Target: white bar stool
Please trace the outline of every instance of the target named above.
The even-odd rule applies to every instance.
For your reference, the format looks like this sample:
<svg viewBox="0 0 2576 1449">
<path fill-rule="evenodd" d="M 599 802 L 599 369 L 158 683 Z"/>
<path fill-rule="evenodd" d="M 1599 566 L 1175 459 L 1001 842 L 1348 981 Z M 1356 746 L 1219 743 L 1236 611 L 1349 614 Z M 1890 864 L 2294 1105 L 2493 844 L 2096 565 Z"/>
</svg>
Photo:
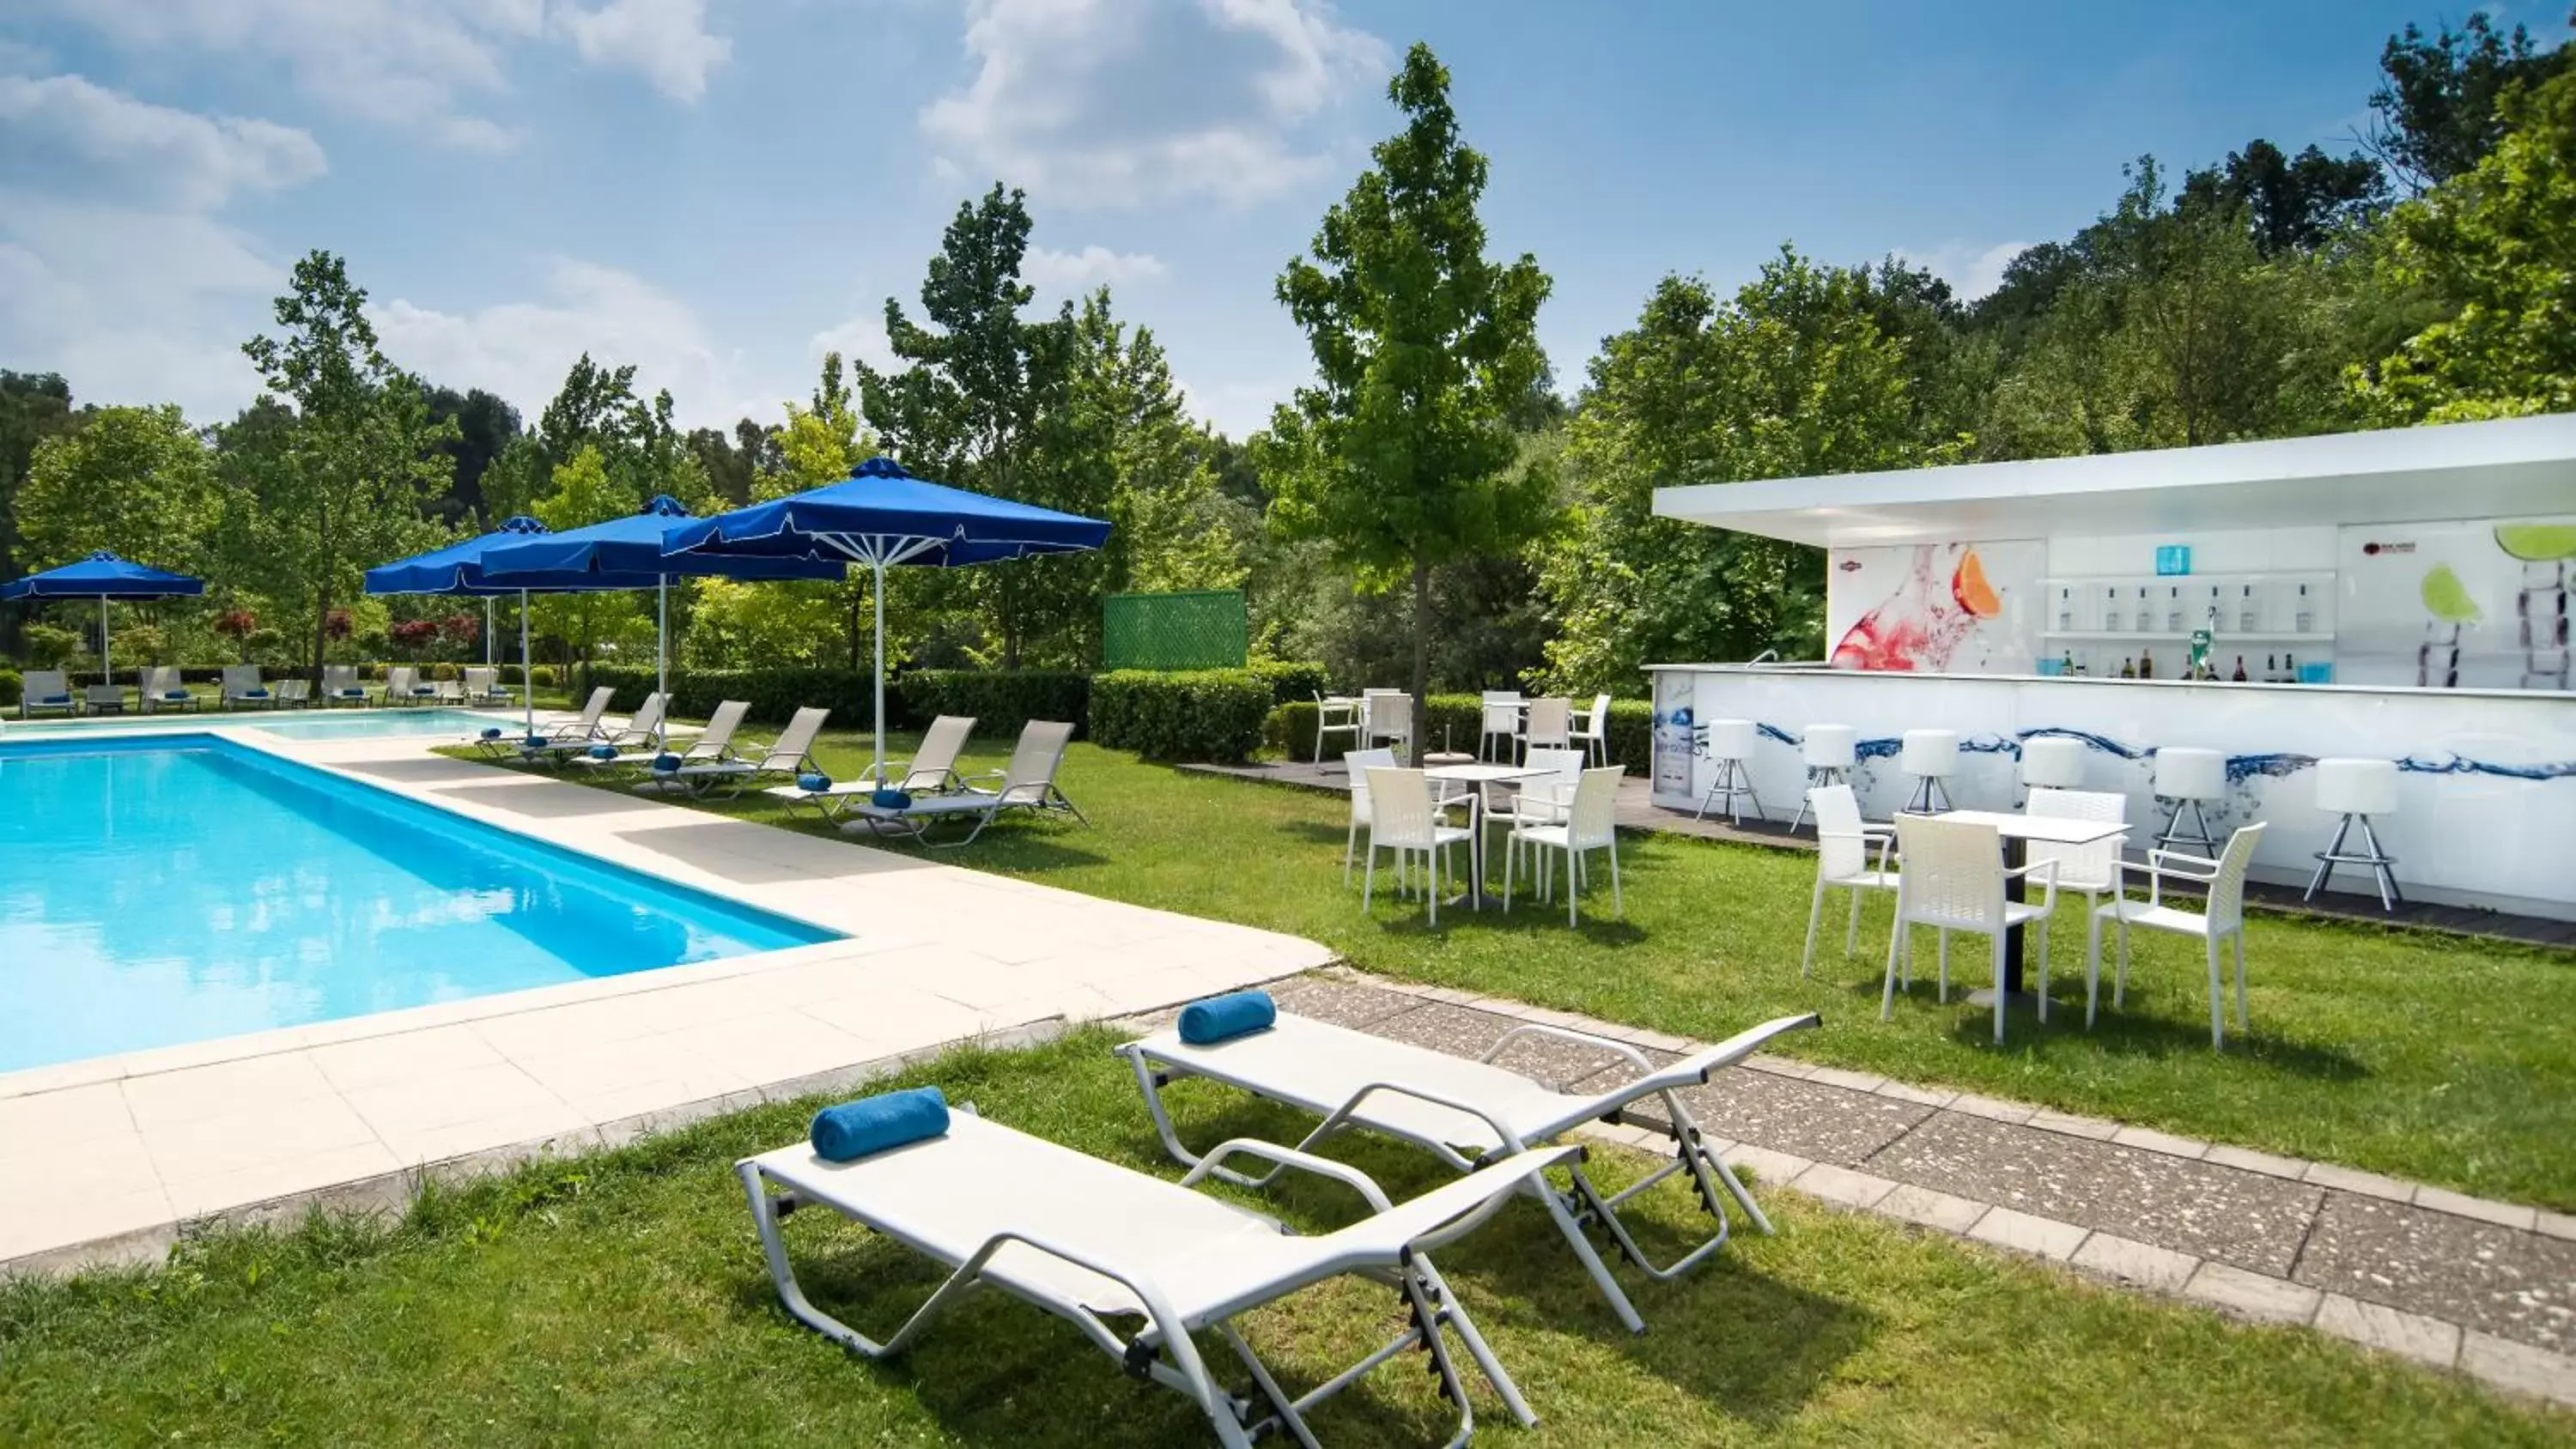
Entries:
<svg viewBox="0 0 2576 1449">
<path fill-rule="evenodd" d="M 2171 803 L 2166 828 L 2155 837 L 2157 848 L 2171 851 L 2180 842 L 2196 847 L 2190 853 L 2206 858 L 2215 858 L 2219 849 L 2202 812 L 2202 802 L 2221 800 L 2225 793 L 2225 757 L 2217 750 L 2190 747 L 2159 747 L 2155 752 L 2152 794 Z M 2185 830 L 2182 817 L 2188 811 L 2192 828 Z"/>
<path fill-rule="evenodd" d="M 1707 726 L 1707 752 L 1717 771 L 1695 819 L 1703 819 L 1712 805 L 1722 804 L 1732 821 L 1740 826 L 1742 816 L 1736 802 L 1738 796 L 1751 800 L 1757 820 L 1763 818 L 1763 810 L 1750 782 L 1748 763 L 1759 735 L 1753 722 L 1739 719 L 1711 720 Z"/>
<path fill-rule="evenodd" d="M 1817 789 L 1848 783 L 1848 777 L 1856 762 L 1857 731 L 1854 727 L 1836 724 L 1815 724 L 1807 727 L 1801 746 L 1802 759 L 1807 771 L 1806 789 L 1790 828 L 1794 833 L 1809 809 L 1806 795 Z"/>
<path fill-rule="evenodd" d="M 2311 899 L 2325 886 L 2335 865 L 2347 863 L 2367 865 L 2374 871 L 2384 911 L 2392 911 L 2404 901 L 2391 869 L 2394 860 L 2377 842 L 2370 817 L 2391 815 L 2397 808 L 2398 769 L 2393 761 L 2355 758 L 2327 758 L 2317 761 L 2316 802 L 2321 809 L 2342 814 L 2330 847 L 2315 854 L 2320 863 L 2303 899 Z M 2347 836 L 2358 822 L 2365 853 L 2346 852 Z"/>
<path fill-rule="evenodd" d="M 1901 771 L 1918 779 L 1903 813 L 1934 814 L 1954 808 L 1942 782 L 1955 771 L 1958 758 L 1958 737 L 1955 731 L 1922 729 L 1904 731 L 1899 761 Z"/>
<path fill-rule="evenodd" d="M 2085 777 L 2085 746 L 2081 741 L 2061 736 L 2039 736 L 2024 740 L 2021 746 L 2020 777 L 2025 790 L 2051 789 L 2082 790 Z"/>
</svg>

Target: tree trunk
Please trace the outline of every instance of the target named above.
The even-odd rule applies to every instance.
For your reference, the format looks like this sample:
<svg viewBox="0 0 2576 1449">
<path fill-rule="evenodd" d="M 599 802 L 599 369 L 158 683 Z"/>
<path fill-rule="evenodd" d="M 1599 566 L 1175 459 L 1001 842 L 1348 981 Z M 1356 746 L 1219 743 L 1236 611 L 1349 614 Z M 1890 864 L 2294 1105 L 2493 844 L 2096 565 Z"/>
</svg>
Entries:
<svg viewBox="0 0 2576 1449">
<path fill-rule="evenodd" d="M 317 588 L 314 644 L 308 678 L 318 682 L 326 654 L 331 604 L 329 586 L 325 584 Z"/>
<path fill-rule="evenodd" d="M 1407 764 L 1418 768 L 1430 749 L 1427 733 L 1428 715 L 1427 694 L 1430 626 L 1431 622 L 1431 578 L 1429 565 L 1418 556 L 1413 567 L 1413 650 L 1410 680 L 1412 699 L 1412 757 Z"/>
</svg>

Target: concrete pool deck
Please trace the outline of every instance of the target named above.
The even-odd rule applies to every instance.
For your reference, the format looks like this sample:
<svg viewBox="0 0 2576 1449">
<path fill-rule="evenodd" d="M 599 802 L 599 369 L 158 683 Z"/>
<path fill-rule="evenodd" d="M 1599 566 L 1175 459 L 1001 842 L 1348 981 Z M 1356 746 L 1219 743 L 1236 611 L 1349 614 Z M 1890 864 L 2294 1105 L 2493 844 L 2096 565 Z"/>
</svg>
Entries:
<svg viewBox="0 0 2576 1449">
<path fill-rule="evenodd" d="M 157 1258 L 190 1222 L 298 1210 L 308 1202 L 400 1202 L 421 1174 L 597 1144 L 762 1099 L 841 1086 L 897 1059 L 970 1038 L 1018 1039 L 1062 1021 L 1122 1016 L 1309 970 L 1333 959 L 1326 947 L 1292 937 L 1099 899 L 1012 878 L 434 755 L 422 738 L 291 742 L 257 732 L 255 720 L 180 719 L 173 730 L 217 729 L 239 742 L 602 860 L 847 934 L 847 940 L 0 1074 L 0 1273 Z"/>
</svg>

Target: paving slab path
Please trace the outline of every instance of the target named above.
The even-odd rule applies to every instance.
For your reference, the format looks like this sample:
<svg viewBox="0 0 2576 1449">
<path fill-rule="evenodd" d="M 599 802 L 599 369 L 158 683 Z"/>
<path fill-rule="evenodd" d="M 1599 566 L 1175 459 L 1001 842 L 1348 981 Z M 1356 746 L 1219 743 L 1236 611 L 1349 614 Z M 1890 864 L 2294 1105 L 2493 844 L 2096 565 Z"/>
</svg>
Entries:
<svg viewBox="0 0 2576 1449">
<path fill-rule="evenodd" d="M 1824 1200 L 2052 1260 L 2095 1276 L 2258 1320 L 2296 1323 L 2517 1391 L 2576 1406 L 2576 1218 L 2347 1169 L 2187 1139 L 2138 1127 L 1779 1058 L 1757 1058 L 1681 1095 L 1727 1161 Z M 1536 1020 L 1624 1041 L 1660 1064 L 1701 1045 L 1658 1033 L 1451 989 L 1415 986 L 1335 968 L 1278 989 L 1282 1009 L 1462 1056 L 1481 1057 L 1512 1027 Z M 1613 1053 L 1551 1039 L 1514 1045 L 1497 1062 L 1570 1091 L 1599 1091 L 1635 1073 Z M 1645 1104 L 1602 1134 L 1640 1146 L 1668 1146 L 1658 1108 Z"/>
</svg>

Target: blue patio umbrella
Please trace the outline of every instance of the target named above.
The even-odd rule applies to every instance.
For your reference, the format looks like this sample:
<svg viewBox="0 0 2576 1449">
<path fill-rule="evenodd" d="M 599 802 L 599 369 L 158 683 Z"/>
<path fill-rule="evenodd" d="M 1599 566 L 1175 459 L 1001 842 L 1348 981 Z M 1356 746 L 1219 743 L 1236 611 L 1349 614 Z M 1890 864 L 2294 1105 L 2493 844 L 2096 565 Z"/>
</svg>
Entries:
<svg viewBox="0 0 2576 1449">
<path fill-rule="evenodd" d="M 99 549 L 81 560 L 0 585 L 0 599 L 96 598 L 100 601 L 102 682 L 113 684 L 109 647 L 108 613 L 110 601 L 148 602 L 178 597 L 199 597 L 205 588 L 202 580 L 130 562 L 109 551 Z"/>
<path fill-rule="evenodd" d="M 657 596 L 657 687 L 667 694 L 667 584 L 674 576 L 719 576 L 750 580 L 835 580 L 843 574 L 840 563 L 818 559 L 730 557 L 713 554 L 667 555 L 663 539 L 672 527 L 691 518 L 685 506 L 666 495 L 657 495 L 637 513 L 577 528 L 517 537 L 484 550 L 480 561 L 485 577 L 503 583 L 523 572 L 542 576 L 641 579 L 640 587 L 654 588 Z"/>
<path fill-rule="evenodd" d="M 875 457 L 858 466 L 847 480 L 671 528 L 664 541 L 669 553 L 808 559 L 867 565 L 873 571 L 875 608 L 874 776 L 883 779 L 885 570 L 896 565 L 951 567 L 1098 549 L 1107 541 L 1110 523 L 917 479 L 891 458 Z"/>
</svg>

